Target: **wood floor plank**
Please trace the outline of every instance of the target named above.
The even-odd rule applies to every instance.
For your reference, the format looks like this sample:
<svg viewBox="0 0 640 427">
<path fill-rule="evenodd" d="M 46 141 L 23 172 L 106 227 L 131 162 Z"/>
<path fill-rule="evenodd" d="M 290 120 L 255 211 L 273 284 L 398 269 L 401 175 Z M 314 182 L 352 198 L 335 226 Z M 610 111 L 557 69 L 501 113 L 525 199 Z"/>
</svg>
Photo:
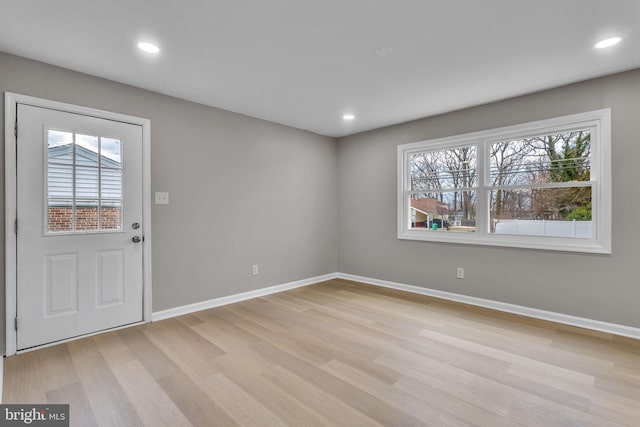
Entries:
<svg viewBox="0 0 640 427">
<path fill-rule="evenodd" d="M 223 374 L 218 373 L 208 377 L 205 381 L 204 391 L 221 407 L 240 425 L 247 426 L 252 426 L 259 425 L 267 427 L 272 426 L 281 426 L 285 423 L 281 420 L 268 409 Z"/>
<path fill-rule="evenodd" d="M 371 426 L 559 426 L 638 427 L 640 418 L 640 341 L 403 292 L 342 280 L 330 281 L 148 324 L 118 330 L 5 358 L 4 403 L 70 403 L 72 426 Z"/>
<path fill-rule="evenodd" d="M 188 327 L 197 325 L 203 323 L 203 320 L 197 317 L 196 315 L 192 314 L 187 314 L 174 318 L 179 321 Z"/>
<path fill-rule="evenodd" d="M 575 389 L 570 391 L 554 387 L 551 381 L 553 377 L 545 374 L 539 376 L 532 380 L 512 374 L 506 370 L 499 369 L 497 370 L 488 370 L 481 372 L 476 372 L 481 376 L 497 381 L 507 386 L 552 400 L 561 402 L 567 406 L 582 409 L 586 409 L 589 400 L 580 395 L 575 393 Z M 526 366 L 529 364 L 541 367 L 544 372 L 545 366 L 561 372 L 562 368 L 540 362 L 487 345 L 484 345 L 437 333 L 435 334 L 428 334 L 433 338 L 457 347 L 463 350 L 494 358 L 510 364 L 516 363 Z M 545 381 L 548 377 L 549 381 Z"/>
<path fill-rule="evenodd" d="M 289 329 L 289 326 L 286 326 L 274 321 L 270 318 L 266 316 L 262 316 L 245 305 L 239 304 L 232 304 L 224 308 L 228 311 L 235 314 L 240 317 L 246 322 L 251 322 L 276 333 L 283 332 Z"/>
<path fill-rule="evenodd" d="M 93 338 L 105 360 L 112 368 L 116 366 L 136 360 L 136 356 L 131 351 L 122 338 L 122 336 L 115 331 L 94 336 Z"/>
<path fill-rule="evenodd" d="M 212 343 L 208 341 L 194 331 L 174 319 L 169 319 L 150 326 L 150 327 L 145 329 L 144 333 L 152 343 L 187 374 L 191 379 L 197 379 L 217 372 L 212 359 L 225 353 Z M 186 360 L 190 363 L 181 363 Z"/>
<path fill-rule="evenodd" d="M 121 331 L 120 335 L 122 339 L 127 346 L 130 352 L 134 354 L 136 359 L 140 360 L 150 374 L 157 380 L 170 376 L 182 373 L 177 365 L 172 362 L 169 357 L 165 354 L 146 336 L 144 332 L 147 328 L 139 327 L 134 328 L 128 328 Z"/>
<path fill-rule="evenodd" d="M 335 308 L 318 300 L 316 296 L 311 294 L 297 293 L 288 293 L 282 293 L 277 295 L 278 298 L 294 301 L 302 306 L 308 307 L 311 310 L 315 310 L 319 312 L 328 314 L 343 321 L 361 325 L 369 325 L 374 322 L 374 321 L 367 317 L 358 316 L 350 312 Z"/>
<path fill-rule="evenodd" d="M 174 427 L 187 427 L 191 425 L 187 419 L 171 399 L 145 369 L 143 365 L 137 360 L 133 360 L 127 363 L 122 363 L 112 367 L 114 374 L 134 408 L 146 425 Z"/>
<path fill-rule="evenodd" d="M 50 375 L 48 371 L 43 370 L 41 366 L 37 362 L 38 357 L 37 352 L 29 352 L 18 356 L 14 356 L 6 358 L 4 365 L 3 403 L 22 403 L 26 402 L 35 403 L 46 403 L 47 399 L 46 395 L 47 389 L 45 384 L 46 378 Z"/>
<path fill-rule="evenodd" d="M 230 427 L 239 425 L 226 411 L 208 397 L 202 388 L 183 374 L 176 372 L 158 379 L 159 384 L 180 410 L 188 419 L 194 427 L 209 427 L 213 425 L 230 426 Z"/>
<path fill-rule="evenodd" d="M 285 392 L 290 393 L 292 397 L 300 400 L 303 404 L 312 408 L 327 417 L 334 425 L 363 426 L 380 426 L 382 425 L 355 408 L 323 390 L 312 383 L 301 378 L 290 371 L 279 366 L 275 366 L 270 372 L 264 374 L 265 378 Z"/>
<path fill-rule="evenodd" d="M 82 380 L 83 387 L 96 420 L 100 426 L 129 425 L 142 425 L 142 421 L 127 398 L 109 366 L 102 356 L 95 342 L 91 339 L 85 339 L 71 342 L 67 344 L 74 365 L 78 375 Z"/>
<path fill-rule="evenodd" d="M 578 411 L 568 408 L 554 405 L 547 402 L 542 403 L 536 399 L 518 399 L 513 402 L 510 409 L 509 420 L 525 426 L 535 427 L 542 426 L 573 426 L 596 427 L 614 427 L 618 424 L 599 417 L 591 416 L 584 412 Z"/>
<path fill-rule="evenodd" d="M 209 359 L 217 357 L 225 353 L 224 351 L 193 331 L 191 328 L 183 324 L 177 319 L 167 319 L 163 321 L 151 323 L 145 331 L 147 334 L 156 331 L 163 335 L 173 346 L 180 347 L 187 347 L 204 359 Z M 191 326 L 197 326 L 202 325 L 199 323 Z"/>
<path fill-rule="evenodd" d="M 477 374 L 481 374 L 487 371 L 508 370 L 513 364 L 504 360 L 482 354 L 453 346 L 437 341 L 420 337 L 420 340 L 401 342 L 397 347 L 447 364 L 453 367 L 459 368 Z"/>
<path fill-rule="evenodd" d="M 225 319 L 223 315 L 218 315 L 215 310 L 207 310 L 198 314 L 198 317 L 204 319 L 205 323 L 191 327 L 193 330 L 225 352 L 230 352 L 239 351 L 261 339 L 261 338 L 238 327 Z"/>
<path fill-rule="evenodd" d="M 180 410 L 194 426 L 210 426 L 212 422 L 232 426 L 236 424 L 222 408 L 208 398 L 204 392 L 184 371 L 156 346 L 144 333 L 147 328 L 142 327 L 122 329 L 122 337 L 129 348 L 150 374 L 157 382 Z M 184 360 L 183 364 L 189 364 L 190 360 Z"/>
<path fill-rule="evenodd" d="M 19 360 L 15 358 L 7 358 L 5 370 L 16 371 L 16 376 L 5 377 L 5 400 L 15 398 L 15 402 L 23 402 L 46 403 L 46 391 L 61 387 L 79 381 L 67 347 L 62 345 L 58 345 L 43 349 L 39 351 L 26 353 L 23 362 L 18 365 L 13 364 Z"/>
<path fill-rule="evenodd" d="M 395 388 L 423 399 L 426 393 L 424 388 L 428 391 L 439 390 L 450 393 L 459 399 L 461 399 L 470 404 L 475 405 L 498 416 L 505 417 L 509 416 L 509 410 L 510 404 L 513 398 L 513 393 L 505 387 L 499 387 L 494 390 L 483 390 L 479 393 L 477 389 L 472 386 L 473 380 L 469 381 L 464 384 L 454 379 L 450 380 L 446 378 L 438 377 L 427 375 L 414 374 L 405 376 L 394 384 Z"/>
<path fill-rule="evenodd" d="M 321 390 L 336 397 L 342 402 L 348 403 L 352 407 L 383 425 L 421 425 L 419 419 L 409 414 L 396 410 L 386 402 L 358 389 L 350 384 L 330 375 L 313 365 L 266 342 L 257 343 L 255 348 L 268 360 L 283 367 L 283 369 L 275 368 L 282 374 L 284 368 L 299 378 Z"/>
<path fill-rule="evenodd" d="M 53 390 L 47 391 L 47 403 L 60 404 L 69 404 L 69 418 L 71 427 L 93 427 L 98 425 L 85 391 L 81 383 L 77 382 Z"/>
<path fill-rule="evenodd" d="M 440 327 L 429 327 L 419 334 L 423 337 L 428 337 L 429 333 L 447 336 L 482 345 L 489 343 L 491 347 L 504 352 L 521 356 L 527 360 L 536 360 L 541 362 L 563 367 L 567 369 L 577 369 L 595 374 L 610 371 L 614 362 L 600 359 L 590 356 L 558 348 L 547 342 L 541 343 L 535 340 L 526 340 L 512 336 L 507 339 L 501 334 L 489 328 L 485 329 L 473 324 L 463 321 L 458 323 L 449 324 L 446 328 Z"/>
<path fill-rule="evenodd" d="M 558 330 L 551 345 L 551 347 L 589 356 L 598 359 L 613 362 L 618 365 L 637 368 L 640 363 L 640 347 L 621 342 L 595 337 L 590 335 L 586 336 L 571 332 L 562 330 Z"/>
<path fill-rule="evenodd" d="M 264 378 L 264 374 L 271 372 L 274 366 L 249 347 L 243 354 L 222 356 L 216 359 L 216 363 L 227 378 L 231 380 L 244 390 L 271 410 L 276 416 L 284 421 L 286 425 L 295 426 L 301 425 L 308 426 L 332 426 L 336 424 L 285 392 Z"/>
<path fill-rule="evenodd" d="M 439 390 L 432 393 L 422 393 L 418 395 L 413 395 L 396 386 L 390 387 L 386 384 L 358 369 L 344 364 L 335 359 L 320 367 L 325 371 L 335 377 L 347 382 L 355 387 L 383 400 L 401 412 L 416 414 L 418 419 L 430 421 L 437 421 L 437 425 L 444 426 L 455 426 L 474 425 L 476 421 L 482 420 L 481 416 L 484 409 L 476 407 L 471 414 L 463 413 L 463 405 L 467 402 L 460 402 L 457 398 L 444 396 Z M 497 426 L 496 422 L 502 421 L 499 416 L 493 416 L 492 423 Z M 451 407 L 447 408 L 441 402 L 446 402 Z"/>
</svg>

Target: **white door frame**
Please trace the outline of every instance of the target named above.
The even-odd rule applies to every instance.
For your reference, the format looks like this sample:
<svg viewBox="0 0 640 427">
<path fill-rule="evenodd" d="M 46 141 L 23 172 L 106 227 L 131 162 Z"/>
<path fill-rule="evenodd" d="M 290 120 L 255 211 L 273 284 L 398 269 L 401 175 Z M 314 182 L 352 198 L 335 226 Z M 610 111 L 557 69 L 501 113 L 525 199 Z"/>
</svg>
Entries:
<svg viewBox="0 0 640 427">
<path fill-rule="evenodd" d="M 23 104 L 128 123 L 142 126 L 143 134 L 143 221 L 144 227 L 143 256 L 143 322 L 151 322 L 151 289 L 151 210 L 150 135 L 150 120 L 142 118 L 54 101 L 9 92 L 5 92 L 5 257 L 6 334 L 6 356 L 14 355 L 17 351 L 17 335 L 15 327 L 17 300 L 17 236 L 15 232 L 15 223 L 17 216 L 17 168 L 15 127 L 18 103 Z"/>
</svg>

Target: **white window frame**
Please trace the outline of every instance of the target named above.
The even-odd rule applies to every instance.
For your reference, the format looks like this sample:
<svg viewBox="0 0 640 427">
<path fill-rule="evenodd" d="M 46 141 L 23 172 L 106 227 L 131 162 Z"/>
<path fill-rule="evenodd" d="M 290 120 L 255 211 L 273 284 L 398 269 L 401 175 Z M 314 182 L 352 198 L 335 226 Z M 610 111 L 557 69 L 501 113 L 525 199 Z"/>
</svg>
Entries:
<svg viewBox="0 0 640 427">
<path fill-rule="evenodd" d="M 123 201 L 125 190 L 121 175 L 120 199 L 102 197 L 102 170 L 117 170 L 122 173 L 125 164 L 124 159 L 123 152 L 121 152 L 121 165 L 119 169 L 107 166 L 103 166 L 100 158 L 100 154 L 97 154 L 97 166 L 91 165 L 78 165 L 75 152 L 76 139 L 77 135 L 82 133 L 72 129 L 60 129 L 45 125 L 44 127 L 45 135 L 50 131 L 55 131 L 71 133 L 73 142 L 73 149 L 72 162 L 68 164 L 57 163 L 57 165 L 72 167 L 72 194 L 70 198 L 63 198 L 57 200 L 71 200 L 73 212 L 72 215 L 72 230 L 60 231 L 49 231 L 48 214 L 50 198 L 49 195 L 49 169 L 51 164 L 48 160 L 48 149 L 45 141 L 43 145 L 45 163 L 44 184 L 43 224 L 44 236 L 54 236 L 87 234 L 102 234 L 125 233 L 124 224 L 122 223 L 125 213 L 125 209 Z M 89 201 L 96 201 L 99 218 L 96 229 L 84 230 L 76 230 L 76 208 L 78 200 L 76 196 L 76 178 L 77 168 L 92 169 L 97 170 L 98 182 L 98 198 L 82 197 L 78 199 Z M 106 229 L 102 228 L 102 205 L 103 201 L 116 201 L 120 201 L 120 216 L 121 220 L 120 227 L 116 229 Z M 103 138 L 116 139 L 122 144 L 122 137 L 116 136 L 100 135 L 96 135 L 100 147 Z"/>
<path fill-rule="evenodd" d="M 399 145 L 397 149 L 398 190 L 397 235 L 399 239 L 524 248 L 547 250 L 611 254 L 612 249 L 611 236 L 612 217 L 611 154 L 611 109 L 603 109 L 587 112 L 471 133 Z M 488 146 L 493 142 L 569 131 L 586 130 L 591 131 L 591 170 L 590 174 L 592 191 L 592 232 L 590 238 L 580 238 L 524 235 L 490 234 L 489 229 L 489 197 L 492 187 L 488 184 L 489 164 Z M 410 207 L 411 187 L 411 176 L 410 159 L 411 155 L 426 151 L 459 147 L 463 145 L 475 145 L 477 149 L 477 178 L 476 191 L 477 207 L 475 232 L 462 233 L 434 232 L 424 229 L 411 228 L 411 211 Z"/>
</svg>

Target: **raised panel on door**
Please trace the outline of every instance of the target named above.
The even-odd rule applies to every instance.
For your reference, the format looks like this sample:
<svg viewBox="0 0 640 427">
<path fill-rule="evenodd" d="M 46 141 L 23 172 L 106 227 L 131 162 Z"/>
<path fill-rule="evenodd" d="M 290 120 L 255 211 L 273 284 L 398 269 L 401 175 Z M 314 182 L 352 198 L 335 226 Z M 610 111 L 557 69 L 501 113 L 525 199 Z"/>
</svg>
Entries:
<svg viewBox="0 0 640 427">
<path fill-rule="evenodd" d="M 45 285 L 46 298 L 45 317 L 68 314 L 77 312 L 79 288 L 78 279 L 78 254 L 74 253 L 68 254 L 45 255 L 46 270 Z"/>
<path fill-rule="evenodd" d="M 98 294 L 97 305 L 100 306 L 119 304 L 124 303 L 124 286 L 125 282 L 124 273 L 124 251 L 120 250 L 111 250 L 109 251 L 98 251 L 97 256 L 98 263 L 97 280 L 97 296 Z"/>
</svg>

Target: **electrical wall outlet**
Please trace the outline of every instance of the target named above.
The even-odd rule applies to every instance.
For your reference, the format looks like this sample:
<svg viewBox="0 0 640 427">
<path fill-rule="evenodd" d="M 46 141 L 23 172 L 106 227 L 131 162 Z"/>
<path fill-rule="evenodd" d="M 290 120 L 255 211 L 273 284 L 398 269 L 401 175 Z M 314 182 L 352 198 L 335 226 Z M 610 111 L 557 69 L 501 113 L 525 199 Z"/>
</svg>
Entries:
<svg viewBox="0 0 640 427">
<path fill-rule="evenodd" d="M 163 205 L 169 204 L 169 193 L 167 192 L 155 192 L 155 203 L 156 205 L 160 205 L 165 204 Z"/>
<path fill-rule="evenodd" d="M 456 275 L 457 279 L 464 279 L 464 268 L 460 267 L 457 267 L 456 271 Z"/>
<path fill-rule="evenodd" d="M 252 274 L 254 275 L 258 275 L 259 273 L 259 267 L 256 263 L 254 266 L 253 264 L 252 270 Z"/>
</svg>

